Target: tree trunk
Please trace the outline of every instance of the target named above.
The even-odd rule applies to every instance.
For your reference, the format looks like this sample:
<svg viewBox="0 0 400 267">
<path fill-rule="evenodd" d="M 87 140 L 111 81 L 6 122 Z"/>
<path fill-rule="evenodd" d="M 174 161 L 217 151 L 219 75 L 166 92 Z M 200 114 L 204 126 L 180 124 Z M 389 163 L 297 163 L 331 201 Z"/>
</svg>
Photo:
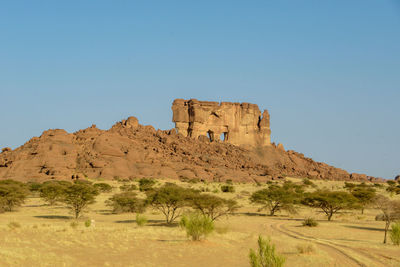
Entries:
<svg viewBox="0 0 400 267">
<path fill-rule="evenodd" d="M 270 216 L 273 216 L 274 215 L 275 209 L 271 209 L 270 212 Z"/>
<path fill-rule="evenodd" d="M 386 244 L 387 242 L 387 233 L 390 223 L 390 221 L 386 221 L 385 230 L 384 236 L 384 240 L 383 243 Z"/>
<path fill-rule="evenodd" d="M 328 221 L 331 221 L 332 215 L 333 217 L 333 212 L 331 212 L 333 211 L 329 212 L 328 217 Z"/>
</svg>

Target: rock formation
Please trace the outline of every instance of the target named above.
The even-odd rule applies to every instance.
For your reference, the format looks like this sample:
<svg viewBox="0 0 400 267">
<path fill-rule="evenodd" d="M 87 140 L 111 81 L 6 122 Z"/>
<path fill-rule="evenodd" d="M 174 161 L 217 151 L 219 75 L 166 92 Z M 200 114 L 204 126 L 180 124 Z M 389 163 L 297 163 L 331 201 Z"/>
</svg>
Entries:
<svg viewBox="0 0 400 267">
<path fill-rule="evenodd" d="M 234 145 L 251 146 L 266 146 L 270 145 L 270 127 L 268 110 L 264 110 L 261 116 L 261 112 L 257 105 L 248 103 L 240 103 L 199 101 L 195 99 L 186 100 L 180 99 L 176 99 L 173 103 L 172 107 L 173 115 L 173 121 L 178 132 L 182 135 L 197 139 L 207 135 L 210 141 L 215 141 L 220 140 Z"/>
<path fill-rule="evenodd" d="M 273 179 L 279 179 L 285 176 L 302 177 L 310 177 L 319 179 L 342 180 L 364 180 L 377 181 L 377 179 L 363 175 L 350 174 L 343 170 L 322 163 L 316 162 L 302 154 L 290 150 L 286 152 L 282 145 L 277 146 L 273 144 L 255 149 L 241 147 L 225 142 L 209 142 L 207 138 L 199 140 L 176 133 L 175 129 L 164 131 L 156 130 L 151 126 L 142 126 L 134 116 L 117 123 L 108 130 L 100 130 L 94 125 L 86 129 L 71 133 L 58 129 L 45 131 L 40 137 L 34 137 L 23 145 L 15 149 L 5 148 L 0 154 L 0 179 L 14 179 L 24 181 L 34 180 L 41 181 L 52 179 L 79 179 L 87 177 L 94 179 L 102 178 L 107 179 L 119 178 L 124 179 L 145 177 L 164 178 L 193 178 L 211 181 L 223 181 L 230 179 L 237 181 L 252 181 L 256 180 L 260 182 Z"/>
</svg>

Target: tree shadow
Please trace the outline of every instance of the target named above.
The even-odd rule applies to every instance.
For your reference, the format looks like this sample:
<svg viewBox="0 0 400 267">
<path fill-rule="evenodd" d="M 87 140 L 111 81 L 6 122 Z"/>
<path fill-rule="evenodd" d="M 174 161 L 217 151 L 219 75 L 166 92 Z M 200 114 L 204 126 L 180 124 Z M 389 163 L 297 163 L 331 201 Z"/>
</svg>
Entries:
<svg viewBox="0 0 400 267">
<path fill-rule="evenodd" d="M 105 209 L 107 210 L 93 210 L 97 213 L 103 215 L 113 215 L 118 214 L 118 213 L 111 211 L 113 210 L 109 210 Z"/>
<path fill-rule="evenodd" d="M 187 241 L 187 239 L 177 240 L 171 240 L 161 239 L 156 240 L 162 242 L 168 243 L 166 242 L 183 242 Z"/>
<path fill-rule="evenodd" d="M 71 219 L 74 217 L 70 216 L 54 215 L 39 215 L 35 216 L 32 216 L 36 218 L 49 219 Z"/>
<path fill-rule="evenodd" d="M 269 217 L 273 217 L 263 213 L 247 212 L 243 212 L 241 213 L 235 213 L 235 215 L 241 215 L 250 216 L 254 216 Z"/>
<path fill-rule="evenodd" d="M 22 207 L 43 207 L 48 205 L 45 204 L 40 204 L 36 205 L 25 205 Z"/>
<path fill-rule="evenodd" d="M 164 221 L 166 220 L 148 220 L 147 226 L 157 226 L 172 227 L 176 227 L 180 225 L 176 222 L 175 222 L 168 224 Z M 136 220 L 132 219 L 134 220 L 120 220 L 114 222 L 116 223 L 121 223 L 125 224 L 136 223 Z"/>
<path fill-rule="evenodd" d="M 356 229 L 365 230 L 375 231 L 384 232 L 384 229 L 383 228 L 367 227 L 360 226 L 348 225 L 344 225 L 344 227 Z"/>
</svg>

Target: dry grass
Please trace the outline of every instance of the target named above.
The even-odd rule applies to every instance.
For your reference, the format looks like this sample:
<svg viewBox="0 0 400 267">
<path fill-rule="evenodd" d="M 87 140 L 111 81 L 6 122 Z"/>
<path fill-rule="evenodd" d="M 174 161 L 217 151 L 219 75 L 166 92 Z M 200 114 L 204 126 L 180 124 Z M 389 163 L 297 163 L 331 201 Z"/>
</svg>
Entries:
<svg viewBox="0 0 400 267">
<path fill-rule="evenodd" d="M 68 211 L 62 206 L 47 206 L 38 198 L 29 198 L 25 205 L 15 212 L 0 214 L 0 266 L 219 266 L 248 266 L 248 254 L 250 248 L 255 248 L 258 235 L 270 236 L 278 251 L 286 257 L 286 266 L 345 266 L 340 258 L 332 251 L 317 243 L 313 237 L 323 242 L 328 241 L 348 254 L 370 266 L 376 266 L 380 262 L 386 266 L 400 266 L 400 251 L 397 246 L 382 245 L 384 223 L 375 221 L 374 218 L 378 211 L 368 208 L 363 216 L 358 211 L 344 212 L 335 217 L 333 222 L 328 222 L 325 217 L 316 210 L 301 207 L 299 214 L 293 216 L 283 213 L 273 217 L 267 216 L 249 203 L 247 195 L 261 188 L 252 184 L 234 184 L 236 193 L 217 193 L 220 197 L 237 199 L 242 207 L 236 214 L 227 218 L 222 218 L 216 222 L 216 231 L 203 242 L 189 242 L 185 232 L 177 226 L 164 226 L 162 215 L 149 209 L 144 215 L 149 220 L 145 226 L 138 227 L 135 221 L 135 214 L 111 214 L 103 202 L 117 191 L 100 195 L 95 203 L 82 219 L 76 221 L 76 226 L 70 227 L 74 221 Z M 318 227 L 300 227 L 304 217 L 314 217 L 319 223 Z M 320 187 L 344 187 L 342 182 L 313 181 Z M 207 187 L 211 190 L 219 184 L 192 184 L 176 182 L 181 185 L 194 188 Z M 87 219 L 94 220 L 90 227 L 84 227 Z M 10 222 L 16 222 L 21 227 L 9 227 Z M 375 256 L 376 260 L 367 257 L 359 251 Z M 117 188 L 121 184 L 110 182 Z M 292 179 L 300 183 L 302 179 Z M 159 181 L 160 185 L 167 181 Z"/>
</svg>

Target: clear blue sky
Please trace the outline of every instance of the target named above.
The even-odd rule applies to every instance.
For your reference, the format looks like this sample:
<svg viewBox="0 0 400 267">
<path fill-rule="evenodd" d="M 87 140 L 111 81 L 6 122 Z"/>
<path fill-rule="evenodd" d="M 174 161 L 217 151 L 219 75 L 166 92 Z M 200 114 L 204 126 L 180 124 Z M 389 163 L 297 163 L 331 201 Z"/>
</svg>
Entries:
<svg viewBox="0 0 400 267">
<path fill-rule="evenodd" d="M 286 149 L 293 149 L 313 158 L 347 170 L 388 178 L 400 173 L 400 1 L 375 0 L 295 1 L 233 1 L 46 1 L 1 1 L 0 6 L 0 147 L 10 146 L 16 148 L 48 128 L 63 128 L 70 132 L 96 124 L 99 128 L 107 129 L 116 122 L 131 115 L 137 116 L 141 123 L 164 129 L 172 128 L 170 105 L 174 98 L 195 98 L 203 100 L 252 102 L 270 111 L 273 141 L 283 143 Z"/>
</svg>

